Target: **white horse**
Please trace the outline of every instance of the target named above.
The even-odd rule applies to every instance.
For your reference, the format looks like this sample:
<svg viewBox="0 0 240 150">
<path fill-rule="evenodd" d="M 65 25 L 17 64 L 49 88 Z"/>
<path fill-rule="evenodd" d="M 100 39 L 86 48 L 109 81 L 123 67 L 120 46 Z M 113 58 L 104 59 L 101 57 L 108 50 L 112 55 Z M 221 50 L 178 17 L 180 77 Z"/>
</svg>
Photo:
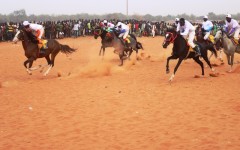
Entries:
<svg viewBox="0 0 240 150">
<path fill-rule="evenodd" d="M 221 39 L 223 48 L 224 49 L 224 53 L 225 53 L 227 57 L 228 63 L 230 66 L 230 70 L 227 72 L 232 72 L 232 68 L 234 63 L 234 55 L 235 53 L 239 53 L 240 55 L 240 48 L 239 44 L 237 47 L 235 44 L 233 44 L 232 40 L 228 38 L 226 32 L 222 29 L 218 31 L 217 32 L 215 36 L 215 43 L 219 42 L 220 38 Z"/>
</svg>

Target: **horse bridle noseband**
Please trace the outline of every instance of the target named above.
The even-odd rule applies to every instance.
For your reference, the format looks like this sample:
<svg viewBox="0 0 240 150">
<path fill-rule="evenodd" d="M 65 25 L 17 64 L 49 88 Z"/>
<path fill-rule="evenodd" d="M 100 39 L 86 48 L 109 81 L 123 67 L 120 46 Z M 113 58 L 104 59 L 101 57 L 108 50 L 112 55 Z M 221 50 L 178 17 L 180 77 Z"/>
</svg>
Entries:
<svg viewBox="0 0 240 150">
<path fill-rule="evenodd" d="M 174 37 L 173 33 L 169 32 L 165 33 L 170 35 L 170 39 L 166 39 L 165 37 L 165 42 L 173 43 L 176 38 L 177 38 L 177 33 L 175 37 Z"/>
<path fill-rule="evenodd" d="M 102 34 L 102 30 L 100 29 L 94 29 L 97 30 L 101 31 L 98 33 L 95 31 L 94 32 L 95 35 L 100 36 Z"/>
</svg>

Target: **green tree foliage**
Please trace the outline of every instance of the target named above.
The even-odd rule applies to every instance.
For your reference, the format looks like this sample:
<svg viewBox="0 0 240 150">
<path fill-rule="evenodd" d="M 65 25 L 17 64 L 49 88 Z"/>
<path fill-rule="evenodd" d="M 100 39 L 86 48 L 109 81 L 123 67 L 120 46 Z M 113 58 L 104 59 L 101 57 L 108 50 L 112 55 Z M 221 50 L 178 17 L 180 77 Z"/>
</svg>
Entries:
<svg viewBox="0 0 240 150">
<path fill-rule="evenodd" d="M 175 16 L 170 14 L 166 16 L 159 15 L 157 16 L 153 16 L 150 14 L 143 15 L 135 14 L 128 16 L 125 15 L 121 13 L 115 13 L 100 15 L 84 13 L 72 15 L 52 15 L 46 14 L 38 15 L 30 14 L 32 15 L 27 15 L 25 9 L 20 9 L 22 10 L 17 10 L 7 15 L 1 14 L 0 15 L 0 23 L 7 22 L 21 22 L 25 20 L 34 21 L 56 21 L 67 20 L 88 19 L 118 19 L 122 20 L 129 19 L 143 20 L 152 21 L 171 21 L 175 20 L 176 17 L 180 18 L 182 17 L 188 20 L 193 21 L 202 21 L 202 16 L 196 16 L 192 14 L 189 15 L 185 13 L 184 14 L 180 14 Z M 227 14 L 220 14 L 218 15 L 212 12 L 208 12 L 208 16 L 210 20 L 224 20 L 226 15 Z M 232 14 L 232 17 L 238 20 L 240 20 L 240 13 L 236 13 L 238 14 Z"/>
</svg>

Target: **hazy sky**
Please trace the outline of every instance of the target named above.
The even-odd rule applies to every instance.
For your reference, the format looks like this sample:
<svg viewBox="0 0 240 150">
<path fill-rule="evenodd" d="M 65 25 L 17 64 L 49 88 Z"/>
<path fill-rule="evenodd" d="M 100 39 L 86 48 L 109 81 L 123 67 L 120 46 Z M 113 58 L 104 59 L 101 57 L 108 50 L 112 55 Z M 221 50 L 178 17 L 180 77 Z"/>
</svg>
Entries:
<svg viewBox="0 0 240 150">
<path fill-rule="evenodd" d="M 68 14 L 68 15 L 80 13 L 98 14 L 115 13 L 121 13 L 126 14 L 126 4 L 127 0 L 36 0 L 0 0 L 0 14 L 8 14 L 16 10 L 25 9 L 27 14 L 28 15 L 33 14 L 37 15 L 42 14 L 47 14 L 51 15 L 53 14 L 57 15 L 62 14 Z M 149 14 L 154 16 L 158 15 L 162 15 L 164 16 L 169 14 L 174 15 L 186 13 L 187 14 L 193 14 L 199 16 L 205 15 L 209 12 L 213 12 L 216 14 L 226 14 L 228 13 L 233 14 L 240 13 L 240 0 L 128 0 L 129 9 L 129 15 L 138 14 L 142 15 Z"/>
</svg>

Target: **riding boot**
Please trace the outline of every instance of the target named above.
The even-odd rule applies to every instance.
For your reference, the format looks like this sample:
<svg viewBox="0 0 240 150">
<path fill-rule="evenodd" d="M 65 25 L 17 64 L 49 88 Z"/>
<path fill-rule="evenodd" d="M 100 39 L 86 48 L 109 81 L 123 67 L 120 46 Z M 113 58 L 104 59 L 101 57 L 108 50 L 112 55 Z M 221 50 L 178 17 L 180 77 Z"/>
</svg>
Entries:
<svg viewBox="0 0 240 150">
<path fill-rule="evenodd" d="M 200 47 L 197 45 L 193 48 L 195 52 L 195 57 L 200 56 L 201 56 Z"/>
</svg>

